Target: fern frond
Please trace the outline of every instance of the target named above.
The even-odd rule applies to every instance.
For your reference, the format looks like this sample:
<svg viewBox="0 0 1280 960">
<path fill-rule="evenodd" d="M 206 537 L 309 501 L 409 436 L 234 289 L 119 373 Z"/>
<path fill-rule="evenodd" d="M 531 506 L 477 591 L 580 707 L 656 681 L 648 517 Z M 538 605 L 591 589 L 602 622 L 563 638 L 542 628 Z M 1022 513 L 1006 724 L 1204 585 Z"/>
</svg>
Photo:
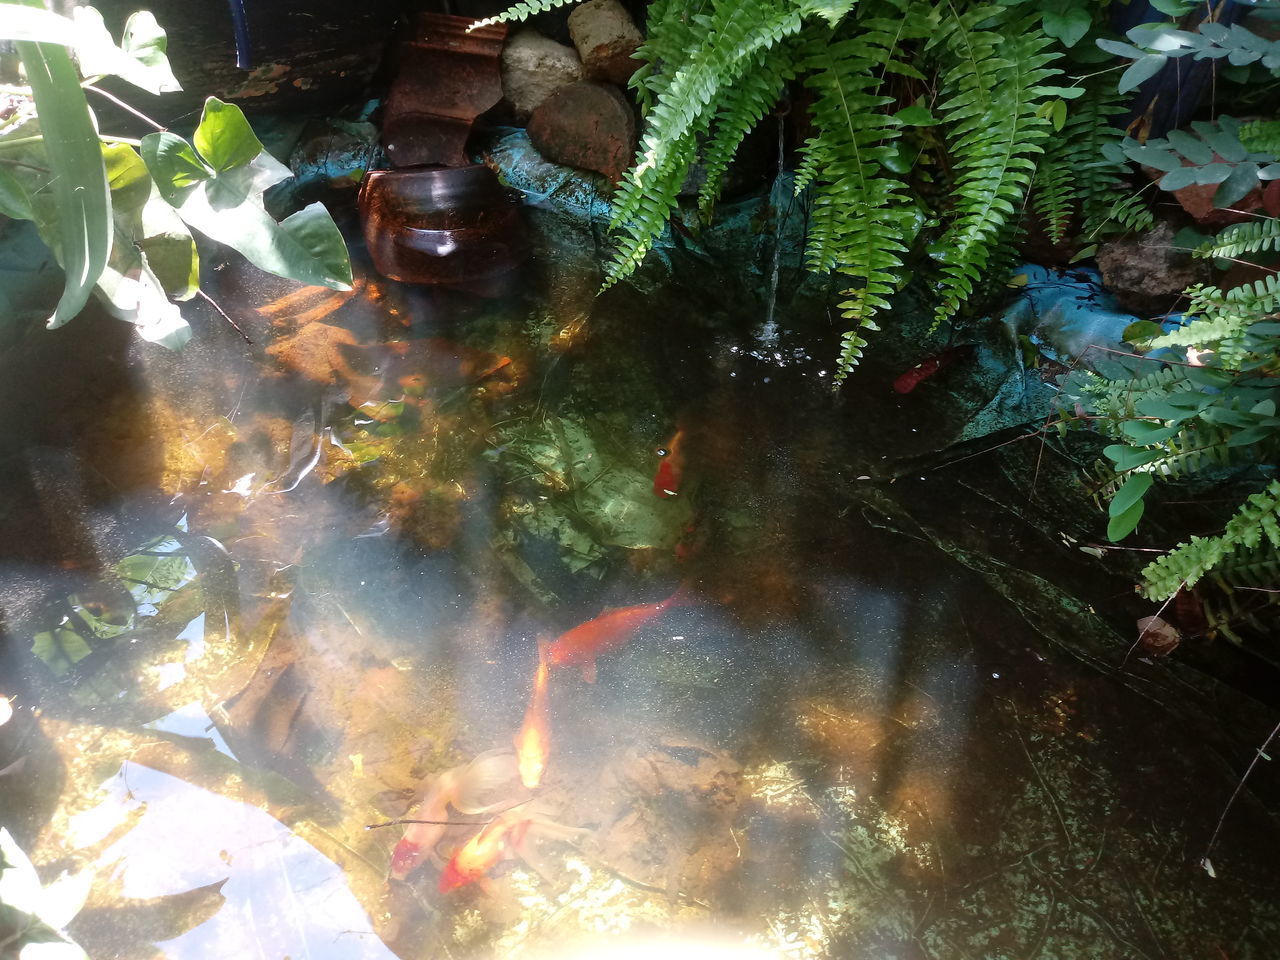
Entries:
<svg viewBox="0 0 1280 960">
<path fill-rule="evenodd" d="M 1194 255 L 1201 258 L 1237 258 L 1246 253 L 1280 249 L 1280 218 L 1270 218 L 1232 225 L 1220 232 L 1217 237 L 1202 244 L 1193 251 Z"/>
<path fill-rule="evenodd" d="M 1280 585 L 1280 548 L 1268 540 L 1259 543 L 1257 547 L 1239 549 L 1234 555 L 1224 558 L 1214 572 L 1214 580 L 1228 590 L 1243 586 L 1268 588 Z"/>
<path fill-rule="evenodd" d="M 568 4 L 578 2 L 578 0 L 522 0 L 500 14 L 495 16 L 475 21 L 467 27 L 468 32 L 487 26 L 516 21 L 522 21 L 532 16 L 543 13 Z"/>
<path fill-rule="evenodd" d="M 976 26 L 997 24 L 1003 8 L 981 7 L 953 16 L 946 47 L 954 63 L 943 75 L 946 98 L 940 110 L 948 126 L 948 144 L 956 177 L 953 187 L 954 219 L 936 246 L 942 266 L 941 297 L 935 312 L 935 326 L 955 313 L 987 266 L 991 241 L 1020 206 L 1036 167 L 1032 158 L 1042 151 L 1041 145 L 1051 130 L 1048 121 L 1035 115 L 1040 102 L 1051 94 L 1044 84 L 1058 72 L 1048 66 L 1058 55 L 1044 52 L 1051 43 L 1031 18 L 1012 22 L 1005 27 L 1005 36 Z"/>
<path fill-rule="evenodd" d="M 801 65 L 807 71 L 806 84 L 817 95 L 811 111 L 818 133 L 803 148 L 814 178 L 806 256 L 809 267 L 817 271 L 834 270 L 854 279 L 858 284 L 843 291 L 839 309 L 849 328 L 844 334 L 834 382 L 839 385 L 858 361 L 866 344 L 861 331 L 877 329 L 873 318 L 900 284 L 901 255 L 918 229 L 917 214 L 902 182 L 887 169 L 900 128 L 879 109 L 893 100 L 880 92 L 884 70 L 901 35 L 900 24 L 872 19 L 860 23 L 856 37 L 832 42 L 825 36 L 816 36 L 802 48 Z"/>
<path fill-rule="evenodd" d="M 1231 314 L 1197 318 L 1184 325 L 1153 339 L 1150 344 L 1151 348 L 1176 347 L 1195 347 L 1200 348 L 1238 339 L 1255 320 L 1243 314 Z"/>
<path fill-rule="evenodd" d="M 1172 595 L 1183 585 L 1192 586 L 1211 569 L 1239 551 L 1256 549 L 1263 543 L 1280 548 L 1280 480 L 1272 480 L 1262 492 L 1250 496 L 1227 524 L 1222 534 L 1216 537 L 1193 537 L 1142 570 L 1142 593 L 1150 599 L 1164 599 Z"/>
<path fill-rule="evenodd" d="M 711 0 L 651 0 L 646 12 L 646 37 L 634 56 L 643 63 L 630 77 L 629 88 L 635 93 L 643 117 L 648 115 L 657 99 L 670 83 L 672 76 L 698 42 L 694 19 L 709 6 Z"/>
<path fill-rule="evenodd" d="M 1244 146 L 1250 151 L 1272 154 L 1274 156 L 1280 156 L 1280 120 L 1255 120 L 1242 125 L 1239 132 L 1239 137 Z"/>
<path fill-rule="evenodd" d="M 1085 84 L 1085 94 L 1068 105 L 1068 117 L 1062 129 L 1049 138 L 1037 166 L 1031 190 L 1035 208 L 1045 221 L 1050 239 L 1057 243 L 1065 239 L 1067 226 L 1072 216 L 1078 213 L 1086 226 L 1096 225 L 1125 194 L 1121 193 L 1126 165 L 1105 159 L 1102 149 L 1109 143 L 1118 144 L 1122 139 L 1122 132 L 1112 124 L 1112 118 L 1124 112 L 1113 84 L 1106 77 L 1098 77 Z"/>
<path fill-rule="evenodd" d="M 697 27 L 697 42 L 661 92 L 647 119 L 647 127 L 634 163 L 615 194 L 612 225 L 624 234 L 613 261 L 607 266 L 603 290 L 633 272 L 664 228 L 675 205 L 679 188 L 696 154 L 696 139 L 710 128 L 713 107 L 728 86 L 736 82 L 759 53 L 777 47 L 784 39 L 799 32 L 803 22 L 796 7 L 763 0 L 724 0 L 709 14 L 692 17 Z"/>
<path fill-rule="evenodd" d="M 759 52 L 755 63 L 748 67 L 741 81 L 728 90 L 717 112 L 709 141 L 703 150 L 702 160 L 706 179 L 699 191 L 699 210 L 708 219 L 721 191 L 721 181 L 746 134 L 755 127 L 770 109 L 776 104 L 786 82 L 796 75 L 793 59 L 789 51 Z"/>
<path fill-rule="evenodd" d="M 1186 291 L 1190 299 L 1188 311 L 1215 317 L 1251 314 L 1253 322 L 1265 319 L 1280 309 L 1280 276 L 1272 275 L 1232 288 L 1224 293 L 1219 287 L 1196 285 Z"/>
</svg>

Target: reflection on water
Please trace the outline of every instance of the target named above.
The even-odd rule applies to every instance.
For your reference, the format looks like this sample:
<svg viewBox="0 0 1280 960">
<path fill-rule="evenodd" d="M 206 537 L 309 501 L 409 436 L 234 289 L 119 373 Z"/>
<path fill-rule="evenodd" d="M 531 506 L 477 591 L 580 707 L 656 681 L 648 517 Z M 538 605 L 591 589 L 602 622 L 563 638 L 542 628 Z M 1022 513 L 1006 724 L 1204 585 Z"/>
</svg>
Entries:
<svg viewBox="0 0 1280 960">
<path fill-rule="evenodd" d="M 574 295 L 558 323 L 556 300 L 483 301 L 362 279 L 350 295 L 297 287 L 227 265 L 217 295 L 254 342 L 211 322 L 180 357 L 119 341 L 71 356 L 63 375 L 100 384 L 34 430 L 33 451 L 9 458 L 4 534 L 18 544 L 6 567 L 4 690 L 15 712 L 0 728 L 0 815 L 48 886 L 74 879 L 84 891 L 60 925 L 93 957 L 627 957 L 936 958 L 1259 957 L 1276 955 L 1276 828 L 1248 798 L 1232 812 L 1208 877 L 1196 862 L 1237 777 L 1271 722 L 1264 711 L 1173 661 L 1121 663 L 1128 642 L 1093 612 L 1125 590 L 1061 538 L 1076 519 L 1028 504 L 1021 486 L 1039 453 L 1015 446 L 953 471 L 891 481 L 946 417 L 890 390 L 896 371 L 868 366 L 839 406 L 829 401 L 800 341 L 751 357 L 751 326 L 702 290 L 642 302 L 622 288 L 597 301 L 585 326 Z M 1068 492 L 1074 466 L 1053 451 L 1038 468 Z M 20 358 L 31 367 L 64 343 L 53 333 Z M 688 326 L 655 326 L 653 312 L 685 310 Z"/>
</svg>

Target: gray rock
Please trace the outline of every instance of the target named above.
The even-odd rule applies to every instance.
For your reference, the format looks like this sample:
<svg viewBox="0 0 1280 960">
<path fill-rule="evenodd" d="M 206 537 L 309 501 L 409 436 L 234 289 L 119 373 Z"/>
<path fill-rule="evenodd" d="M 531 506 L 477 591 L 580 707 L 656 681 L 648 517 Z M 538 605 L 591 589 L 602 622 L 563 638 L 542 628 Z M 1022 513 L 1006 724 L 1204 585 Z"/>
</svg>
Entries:
<svg viewBox="0 0 1280 960">
<path fill-rule="evenodd" d="M 587 79 L 604 81 L 625 87 L 632 74 L 641 64 L 631 57 L 643 41 L 643 36 L 624 7 L 616 0 L 589 0 L 573 10 L 568 19 L 569 31 L 582 62 Z"/>
<path fill-rule="evenodd" d="M 572 48 L 556 42 L 530 29 L 525 29 L 511 37 L 503 50 L 502 63 L 502 77 L 504 96 L 513 106 L 517 119 L 525 122 L 536 107 L 553 94 L 567 85 L 582 79 L 583 67 L 576 52 Z"/>
<path fill-rule="evenodd" d="M 1174 228 L 1167 223 L 1161 223 L 1156 228 L 1137 238 L 1127 238 L 1107 243 L 1100 248 L 1096 258 L 1106 288 L 1114 294 L 1121 305 L 1144 318 L 1157 318 L 1175 307 L 1184 289 L 1194 283 L 1208 281 L 1212 273 L 1208 261 L 1193 259 L 1186 250 L 1178 249 L 1174 243 Z"/>
</svg>

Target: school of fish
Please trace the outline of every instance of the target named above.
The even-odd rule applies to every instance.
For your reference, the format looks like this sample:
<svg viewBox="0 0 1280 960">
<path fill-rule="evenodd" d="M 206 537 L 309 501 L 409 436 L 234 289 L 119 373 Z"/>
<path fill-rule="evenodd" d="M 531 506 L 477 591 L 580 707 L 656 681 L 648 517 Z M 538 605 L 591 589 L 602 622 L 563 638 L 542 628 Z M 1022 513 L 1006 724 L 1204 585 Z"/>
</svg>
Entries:
<svg viewBox="0 0 1280 960">
<path fill-rule="evenodd" d="M 537 809 L 534 791 L 541 785 L 551 753 L 550 677 L 554 668 L 578 667 L 585 683 L 597 681 L 597 658 L 624 648 L 641 629 L 672 607 L 690 602 L 688 590 L 682 585 L 663 601 L 608 610 L 549 641 L 538 640 L 539 654 L 529 702 L 521 727 L 513 739 L 514 750 L 493 750 L 438 775 L 407 820 L 407 828 L 391 855 L 390 878 L 404 880 L 426 861 L 441 867 L 437 889 L 444 894 L 472 884 L 484 886 L 489 872 L 503 860 L 519 858 L 537 872 L 535 845 L 541 838 L 573 843 L 589 831 L 564 826 Z M 656 495 L 666 498 L 678 495 L 684 466 L 683 431 L 679 429 L 658 453 L 662 459 L 652 485 Z M 478 830 L 442 863 L 437 852 L 455 813 L 467 816 L 493 815 L 489 821 L 477 821 Z"/>
</svg>

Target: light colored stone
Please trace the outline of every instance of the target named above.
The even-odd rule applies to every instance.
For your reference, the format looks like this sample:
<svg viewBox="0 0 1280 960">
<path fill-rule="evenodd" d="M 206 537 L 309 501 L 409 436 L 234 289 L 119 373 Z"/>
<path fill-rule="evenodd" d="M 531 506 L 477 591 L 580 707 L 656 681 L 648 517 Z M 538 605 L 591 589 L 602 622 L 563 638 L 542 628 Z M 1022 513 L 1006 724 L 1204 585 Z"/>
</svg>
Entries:
<svg viewBox="0 0 1280 960">
<path fill-rule="evenodd" d="M 568 17 L 568 27 L 588 79 L 601 80 L 625 87 L 632 74 L 641 64 L 631 57 L 643 41 L 643 36 L 624 7 L 616 0 L 589 0 L 579 5 Z"/>
<path fill-rule="evenodd" d="M 525 121 L 537 106 L 558 90 L 583 78 L 583 67 L 574 49 L 554 41 L 531 29 L 525 29 L 511 37 L 503 50 L 502 73 L 504 96 L 512 105 L 518 120 Z"/>
</svg>

